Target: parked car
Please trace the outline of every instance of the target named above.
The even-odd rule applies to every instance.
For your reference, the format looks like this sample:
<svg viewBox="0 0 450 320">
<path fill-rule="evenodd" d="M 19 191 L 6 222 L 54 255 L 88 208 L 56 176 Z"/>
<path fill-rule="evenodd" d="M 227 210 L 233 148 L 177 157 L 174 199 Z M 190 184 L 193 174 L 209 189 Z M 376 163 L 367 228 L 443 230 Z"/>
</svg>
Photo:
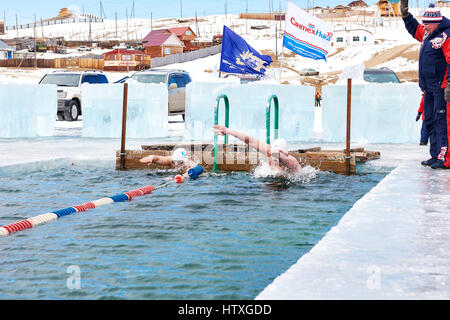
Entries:
<svg viewBox="0 0 450 320">
<path fill-rule="evenodd" d="M 176 115 L 181 114 L 184 120 L 185 113 L 186 97 L 186 85 L 192 81 L 189 73 L 183 70 L 163 69 L 150 69 L 148 70 L 138 71 L 128 78 L 143 83 L 165 83 L 168 88 L 168 107 L 169 115 Z M 128 82 L 128 79 L 124 80 Z"/>
<path fill-rule="evenodd" d="M 395 72 L 388 68 L 384 67 L 382 68 L 375 68 L 365 69 L 364 74 L 364 80 L 368 82 L 375 83 L 400 83 L 400 81 L 398 77 Z"/>
<path fill-rule="evenodd" d="M 262 79 L 262 76 L 258 75 L 246 74 L 228 74 L 223 77 L 225 78 L 237 78 L 239 79 L 241 84 L 244 84 L 252 82 L 259 81 Z"/>
<path fill-rule="evenodd" d="M 81 52 L 91 51 L 91 48 L 87 46 L 80 46 L 76 49 Z"/>
<path fill-rule="evenodd" d="M 307 76 L 319 75 L 319 72 L 314 69 L 310 68 L 305 68 L 301 70 L 300 71 L 300 75 Z"/>
<path fill-rule="evenodd" d="M 82 116 L 82 103 L 81 86 L 83 83 L 98 84 L 105 84 L 110 83 L 102 71 L 80 71 L 76 72 L 68 71 L 55 71 L 55 72 L 47 74 L 40 80 L 39 84 L 57 84 L 57 95 L 58 101 L 57 116 L 58 120 L 76 121 L 81 114 Z"/>
</svg>

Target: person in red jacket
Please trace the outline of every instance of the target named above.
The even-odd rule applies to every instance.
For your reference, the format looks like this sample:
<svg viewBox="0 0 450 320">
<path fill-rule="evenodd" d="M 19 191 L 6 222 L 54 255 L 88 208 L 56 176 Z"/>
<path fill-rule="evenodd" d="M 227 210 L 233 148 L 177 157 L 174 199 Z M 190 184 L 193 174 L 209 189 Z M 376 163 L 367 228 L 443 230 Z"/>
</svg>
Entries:
<svg viewBox="0 0 450 320">
<path fill-rule="evenodd" d="M 322 98 L 318 91 L 317 90 L 315 97 L 315 107 L 321 107 L 321 102 Z"/>
<path fill-rule="evenodd" d="M 426 145 L 428 144 L 429 136 L 427 129 L 425 120 L 424 115 L 424 93 L 422 93 L 422 97 L 418 111 L 417 118 L 416 116 L 416 121 L 418 121 L 421 117 L 422 119 L 422 125 L 421 132 L 420 145 Z"/>
</svg>

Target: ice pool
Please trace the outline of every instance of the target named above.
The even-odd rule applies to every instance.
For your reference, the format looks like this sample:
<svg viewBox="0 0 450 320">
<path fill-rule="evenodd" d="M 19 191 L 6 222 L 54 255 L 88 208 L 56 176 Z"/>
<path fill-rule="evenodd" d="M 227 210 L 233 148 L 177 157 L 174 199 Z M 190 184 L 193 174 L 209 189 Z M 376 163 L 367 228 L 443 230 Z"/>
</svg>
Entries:
<svg viewBox="0 0 450 320">
<path fill-rule="evenodd" d="M 390 168 L 373 169 L 362 167 L 356 176 L 344 176 L 321 172 L 313 178 L 294 182 L 270 178 L 259 178 L 250 173 L 207 174 L 199 179 L 160 189 L 150 195 L 136 198 L 129 202 L 112 204 L 62 218 L 53 222 L 0 238 L 0 299 L 252 299 L 317 243 L 363 195 L 373 187 L 389 172 Z M 50 169 L 10 170 L 0 171 L 0 226 L 41 214 L 128 191 L 151 184 L 156 186 L 174 176 L 174 172 L 117 171 L 110 165 L 62 163 Z"/>
</svg>

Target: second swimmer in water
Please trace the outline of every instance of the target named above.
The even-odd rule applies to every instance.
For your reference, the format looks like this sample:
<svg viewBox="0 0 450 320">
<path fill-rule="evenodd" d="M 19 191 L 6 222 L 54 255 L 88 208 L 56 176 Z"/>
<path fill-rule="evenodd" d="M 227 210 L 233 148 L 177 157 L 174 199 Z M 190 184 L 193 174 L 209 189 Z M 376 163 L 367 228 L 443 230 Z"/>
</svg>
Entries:
<svg viewBox="0 0 450 320">
<path fill-rule="evenodd" d="M 171 156 L 161 156 L 153 155 L 147 156 L 139 160 L 141 162 L 149 165 L 154 164 L 165 166 L 185 171 L 190 168 L 191 168 L 197 165 L 188 158 L 187 151 L 183 148 L 179 148 L 174 150 Z"/>
</svg>

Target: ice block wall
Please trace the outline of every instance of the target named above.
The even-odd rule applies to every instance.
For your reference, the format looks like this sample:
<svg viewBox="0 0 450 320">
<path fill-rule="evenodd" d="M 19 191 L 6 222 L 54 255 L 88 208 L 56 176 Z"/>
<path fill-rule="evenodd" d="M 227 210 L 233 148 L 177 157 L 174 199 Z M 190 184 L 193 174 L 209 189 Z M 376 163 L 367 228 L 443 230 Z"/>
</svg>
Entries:
<svg viewBox="0 0 450 320">
<path fill-rule="evenodd" d="M 126 127 L 126 138 L 143 138 L 164 137 L 168 136 L 168 90 L 166 84 L 142 84 L 133 82 L 128 84 L 127 122 Z M 83 105 L 82 109 L 83 123 L 83 129 L 82 133 L 83 137 L 95 137 L 120 138 L 122 130 L 122 120 L 124 84 L 106 84 L 93 85 L 91 84 L 82 86 L 82 97 Z"/>
<path fill-rule="evenodd" d="M 192 82 L 187 86 L 186 99 L 186 138 L 198 141 L 213 141 L 214 135 L 211 129 L 214 122 L 214 110 L 217 104 L 216 99 L 218 95 L 224 94 L 228 96 L 230 104 L 230 127 L 239 130 L 264 141 L 266 137 L 266 110 L 268 98 L 275 93 L 279 98 L 279 137 L 291 141 L 305 141 L 311 138 L 314 122 L 314 97 L 315 91 L 313 87 L 288 85 L 281 85 L 274 83 L 259 82 L 244 84 L 237 82 Z M 219 110 L 219 124 L 224 124 L 225 104 L 221 99 Z M 272 103 L 271 121 L 272 137 L 273 133 L 274 103 Z"/>
<path fill-rule="evenodd" d="M 410 83 L 398 84 L 382 84 L 373 83 L 369 84 L 357 84 L 352 86 L 351 117 L 351 141 L 365 143 L 419 143 L 422 120 L 415 121 L 421 98 L 421 92 L 417 84 Z M 324 131 L 322 136 L 325 141 L 336 142 L 344 142 L 346 138 L 347 96 L 347 85 L 331 85 L 323 87 L 322 97 L 323 127 Z"/>
<path fill-rule="evenodd" d="M 17 84 L 15 83 L 2 83 L 0 86 L 0 138 L 28 138 L 49 136 L 53 136 L 56 118 L 57 108 L 57 87 L 53 85 Z"/>
</svg>

